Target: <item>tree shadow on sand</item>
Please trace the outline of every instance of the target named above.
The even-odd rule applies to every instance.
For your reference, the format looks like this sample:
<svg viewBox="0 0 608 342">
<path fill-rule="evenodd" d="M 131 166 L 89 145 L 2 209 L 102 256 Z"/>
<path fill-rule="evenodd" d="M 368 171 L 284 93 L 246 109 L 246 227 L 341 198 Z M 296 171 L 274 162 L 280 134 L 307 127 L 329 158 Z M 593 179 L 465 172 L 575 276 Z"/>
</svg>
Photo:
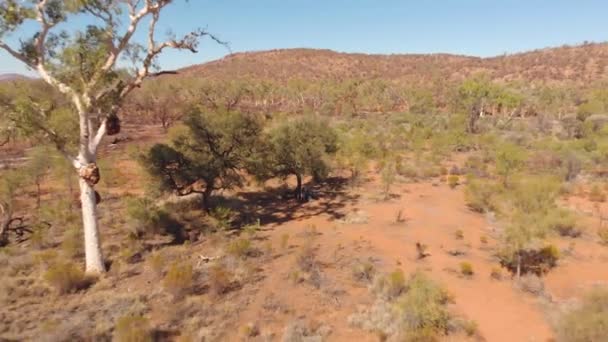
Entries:
<svg viewBox="0 0 608 342">
<path fill-rule="evenodd" d="M 306 187 L 312 192 L 312 199 L 307 202 L 297 200 L 293 192 L 281 187 L 262 192 L 239 192 L 233 197 L 226 200 L 228 206 L 239 213 L 235 223 L 238 225 L 251 223 L 259 219 L 261 224 L 266 225 L 280 224 L 291 221 L 298 221 L 321 215 L 328 215 L 333 221 L 346 217 L 345 207 L 356 202 L 360 196 L 348 193 L 348 179 L 340 177 L 332 177 L 321 183 L 315 184 L 307 183 Z"/>
</svg>

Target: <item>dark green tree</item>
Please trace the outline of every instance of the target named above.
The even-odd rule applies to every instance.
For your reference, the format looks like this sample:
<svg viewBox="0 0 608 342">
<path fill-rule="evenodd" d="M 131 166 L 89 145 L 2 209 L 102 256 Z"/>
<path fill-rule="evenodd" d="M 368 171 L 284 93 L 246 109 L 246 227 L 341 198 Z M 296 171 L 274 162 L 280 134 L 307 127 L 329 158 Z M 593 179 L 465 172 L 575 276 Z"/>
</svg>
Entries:
<svg viewBox="0 0 608 342">
<path fill-rule="evenodd" d="M 243 181 L 243 171 L 250 167 L 261 143 L 262 126 L 258 118 L 236 112 L 210 113 L 195 111 L 185 118 L 185 127 L 174 129 L 174 136 L 170 144 L 155 144 L 142 158 L 142 163 L 151 175 L 158 180 L 162 190 L 171 192 L 181 196 L 197 193 L 202 195 L 203 204 L 205 209 L 209 210 L 209 199 L 213 191 L 241 186 Z"/>
</svg>

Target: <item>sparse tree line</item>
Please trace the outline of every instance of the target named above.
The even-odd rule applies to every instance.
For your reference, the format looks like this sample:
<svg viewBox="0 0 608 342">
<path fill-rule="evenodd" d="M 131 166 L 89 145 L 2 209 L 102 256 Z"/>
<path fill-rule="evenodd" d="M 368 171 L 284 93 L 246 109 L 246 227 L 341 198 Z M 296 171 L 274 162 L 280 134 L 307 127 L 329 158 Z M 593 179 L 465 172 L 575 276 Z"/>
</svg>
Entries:
<svg viewBox="0 0 608 342">
<path fill-rule="evenodd" d="M 462 113 L 474 110 L 478 116 L 493 116 L 503 118 L 541 116 L 553 119 L 561 119 L 568 114 L 592 115 L 606 113 L 607 86 L 600 82 L 582 88 L 566 84 L 533 86 L 516 82 L 506 83 L 493 82 L 488 76 L 480 74 L 460 82 L 443 83 L 438 81 L 421 84 L 404 84 L 378 79 L 320 80 L 316 81 L 293 80 L 285 82 L 251 79 L 238 79 L 229 81 L 200 79 L 195 76 L 183 75 L 163 77 L 147 81 L 128 100 L 122 109 L 133 122 L 162 124 L 166 128 L 179 117 L 178 110 L 183 104 L 195 103 L 211 110 L 236 110 L 267 115 L 274 113 L 318 114 L 338 117 L 364 114 L 400 112 L 408 112 L 417 114 Z"/>
</svg>

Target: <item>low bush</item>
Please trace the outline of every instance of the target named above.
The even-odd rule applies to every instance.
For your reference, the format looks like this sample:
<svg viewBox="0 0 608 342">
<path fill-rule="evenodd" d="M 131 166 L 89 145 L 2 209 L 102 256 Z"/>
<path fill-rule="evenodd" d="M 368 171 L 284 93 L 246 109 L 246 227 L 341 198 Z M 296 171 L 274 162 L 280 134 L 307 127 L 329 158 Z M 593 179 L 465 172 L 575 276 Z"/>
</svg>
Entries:
<svg viewBox="0 0 608 342">
<path fill-rule="evenodd" d="M 170 266 L 164 279 L 163 280 L 163 285 L 164 289 L 176 298 L 180 298 L 188 294 L 192 287 L 194 274 L 192 266 L 189 264 L 183 264 L 175 263 Z"/>
<path fill-rule="evenodd" d="M 463 276 L 470 277 L 474 275 L 474 272 L 472 264 L 468 262 L 463 262 L 461 263 L 460 264 L 460 272 Z"/>
<path fill-rule="evenodd" d="M 559 249 L 553 245 L 549 245 L 542 248 L 532 249 L 525 249 L 513 252 L 499 253 L 499 258 L 503 267 L 504 267 L 514 274 L 516 274 L 519 266 L 520 272 L 522 275 L 530 273 L 540 276 L 548 272 L 551 268 L 555 267 L 560 256 Z"/>
<path fill-rule="evenodd" d="M 253 249 L 252 248 L 250 239 L 240 238 L 230 242 L 227 247 L 227 252 L 228 254 L 238 258 L 245 258 L 251 254 Z"/>
<path fill-rule="evenodd" d="M 210 267 L 208 273 L 208 279 L 210 290 L 213 294 L 217 296 L 221 295 L 225 293 L 230 289 L 232 282 L 232 275 L 226 268 L 223 264 L 218 263 Z"/>
<path fill-rule="evenodd" d="M 470 176 L 465 188 L 465 201 L 468 207 L 473 211 L 482 213 L 496 210 L 496 197 L 499 193 L 498 189 L 495 184 L 487 180 L 478 180 L 471 177 Z"/>
<path fill-rule="evenodd" d="M 301 247 L 297 254 L 296 259 L 297 264 L 301 270 L 305 272 L 309 272 L 315 267 L 316 263 L 316 250 L 311 239 L 307 239 Z"/>
<path fill-rule="evenodd" d="M 502 269 L 499 267 L 493 267 L 490 274 L 491 278 L 497 280 L 502 280 Z"/>
<path fill-rule="evenodd" d="M 375 274 L 375 269 L 374 264 L 369 261 L 363 262 L 358 262 L 354 265 L 353 270 L 353 275 L 354 279 L 358 281 L 362 281 L 371 282 Z"/>
<path fill-rule="evenodd" d="M 447 307 L 450 298 L 447 292 L 439 285 L 434 282 L 421 272 L 417 272 L 407 282 L 407 291 L 399 297 L 396 304 L 396 308 L 402 323 L 401 324 L 405 332 L 406 340 L 413 341 L 411 337 L 416 336 L 434 337 L 447 334 L 451 317 Z"/>
<path fill-rule="evenodd" d="M 608 289 L 597 289 L 586 295 L 580 306 L 568 312 L 561 317 L 558 323 L 557 330 L 558 341 L 569 342 L 578 342 L 605 341 L 608 334 Z"/>
<path fill-rule="evenodd" d="M 596 184 L 591 188 L 588 196 L 590 201 L 595 202 L 605 202 L 606 200 L 606 195 L 598 185 Z"/>
<path fill-rule="evenodd" d="M 285 233 L 286 234 L 281 235 L 281 247 L 283 250 L 287 249 L 287 248 L 289 244 L 289 238 L 290 238 L 289 234 Z"/>
<path fill-rule="evenodd" d="M 449 175 L 447 178 L 447 182 L 449 187 L 453 189 L 457 187 L 459 184 L 459 176 L 457 175 Z"/>
<path fill-rule="evenodd" d="M 234 219 L 235 214 L 231 209 L 226 207 L 218 206 L 211 211 L 210 214 L 216 221 L 216 226 L 220 229 L 224 230 L 228 229 L 232 227 L 232 223 Z"/>
<path fill-rule="evenodd" d="M 599 229 L 598 230 L 598 237 L 600 238 L 600 242 L 605 245 L 608 245 L 608 228 L 604 227 L 603 227 Z"/>
<path fill-rule="evenodd" d="M 86 277 L 84 273 L 76 264 L 69 262 L 58 262 L 49 266 L 43 277 L 48 284 L 57 290 L 59 294 L 63 294 L 72 293 L 83 289 L 89 286 L 91 282 L 91 279 Z"/>
<path fill-rule="evenodd" d="M 404 273 L 400 270 L 396 270 L 387 275 L 376 277 L 372 288 L 375 293 L 380 296 L 389 300 L 399 297 L 406 289 L 406 282 Z"/>
<path fill-rule="evenodd" d="M 184 241 L 183 230 L 182 224 L 177 221 L 165 210 L 157 206 L 151 199 L 145 198 L 137 198 L 127 201 L 127 213 L 131 220 L 131 226 L 132 228 L 131 235 L 133 239 L 138 239 L 146 235 L 155 234 L 168 234 L 173 236 L 176 242 L 180 243 Z"/>
<path fill-rule="evenodd" d="M 578 225 L 576 215 L 570 211 L 565 209 L 557 208 L 548 213 L 546 217 L 546 222 L 543 223 L 547 225 L 549 230 L 553 231 L 564 237 L 579 237 L 582 233 L 581 229 Z"/>
<path fill-rule="evenodd" d="M 151 270 L 157 277 L 161 277 L 162 276 L 165 264 L 165 259 L 161 253 L 157 251 L 158 252 L 154 252 L 148 256 L 148 264 Z"/>
<path fill-rule="evenodd" d="M 141 316 L 124 316 L 117 319 L 114 331 L 114 341 L 119 342 L 152 342 L 153 340 L 152 332 L 148 320 Z"/>
<path fill-rule="evenodd" d="M 461 240 L 464 239 L 464 232 L 460 229 L 455 232 L 455 237 L 457 240 Z"/>
</svg>

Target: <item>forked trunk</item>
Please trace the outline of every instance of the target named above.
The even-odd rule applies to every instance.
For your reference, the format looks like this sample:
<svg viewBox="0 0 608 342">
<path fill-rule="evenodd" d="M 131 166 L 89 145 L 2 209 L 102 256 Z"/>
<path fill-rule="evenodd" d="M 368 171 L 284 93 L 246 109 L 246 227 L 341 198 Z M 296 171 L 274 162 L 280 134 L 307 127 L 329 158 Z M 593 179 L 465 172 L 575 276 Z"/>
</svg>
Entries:
<svg viewBox="0 0 608 342">
<path fill-rule="evenodd" d="M 81 195 L 81 203 L 84 234 L 85 256 L 85 269 L 87 274 L 99 274 L 106 271 L 101 248 L 101 244 L 96 210 L 97 202 L 94 189 L 84 179 L 80 178 L 79 183 Z"/>
</svg>

